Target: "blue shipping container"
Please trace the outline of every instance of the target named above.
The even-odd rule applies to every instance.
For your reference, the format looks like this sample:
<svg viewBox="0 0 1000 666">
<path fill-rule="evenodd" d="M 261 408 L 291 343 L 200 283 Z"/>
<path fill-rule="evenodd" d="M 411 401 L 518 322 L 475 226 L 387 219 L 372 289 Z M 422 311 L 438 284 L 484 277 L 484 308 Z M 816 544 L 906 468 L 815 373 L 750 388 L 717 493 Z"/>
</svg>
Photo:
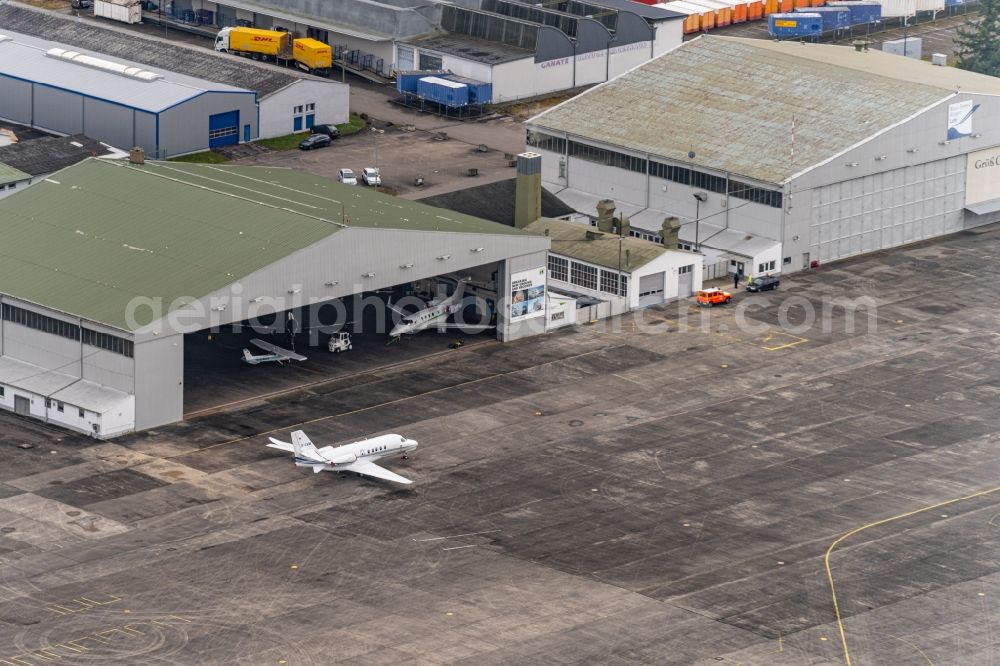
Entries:
<svg viewBox="0 0 1000 666">
<path fill-rule="evenodd" d="M 436 102 L 443 105 L 453 107 L 459 107 L 468 105 L 469 87 L 464 84 L 437 77 L 426 77 L 420 79 L 417 84 L 417 94 L 424 99 Z"/>
<path fill-rule="evenodd" d="M 850 10 L 845 7 L 818 7 L 816 8 L 798 8 L 793 10 L 793 13 L 799 14 L 806 13 L 815 13 L 820 15 L 822 19 L 822 26 L 823 32 L 831 32 L 850 27 Z"/>
<path fill-rule="evenodd" d="M 469 104 L 490 104 L 492 95 L 492 85 L 488 83 L 469 78 L 455 75 L 449 75 L 441 77 L 456 82 L 466 84 L 469 89 L 468 98 Z"/>
<path fill-rule="evenodd" d="M 768 18 L 768 31 L 771 36 L 777 39 L 794 39 L 819 37 L 823 30 L 823 19 L 818 13 L 792 13 L 770 14 Z"/>
<path fill-rule="evenodd" d="M 401 93 L 406 92 L 413 93 L 417 93 L 417 83 L 419 79 L 429 76 L 443 75 L 447 73 L 442 70 L 419 70 L 415 71 L 407 71 L 397 72 L 396 76 L 397 84 L 397 91 Z"/>
<path fill-rule="evenodd" d="M 835 1 L 833 2 L 828 2 L 826 6 L 831 7 L 847 7 L 851 13 L 851 25 L 881 22 L 882 12 L 881 4 L 877 2 L 857 2 Z"/>
</svg>

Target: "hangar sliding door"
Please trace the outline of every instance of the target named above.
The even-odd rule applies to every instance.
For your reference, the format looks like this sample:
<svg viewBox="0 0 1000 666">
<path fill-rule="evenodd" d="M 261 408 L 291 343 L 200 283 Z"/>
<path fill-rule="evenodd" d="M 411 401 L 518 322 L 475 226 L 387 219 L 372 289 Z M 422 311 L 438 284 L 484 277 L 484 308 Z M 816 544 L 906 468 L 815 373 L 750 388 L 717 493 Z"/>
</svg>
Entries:
<svg viewBox="0 0 1000 666">
<path fill-rule="evenodd" d="M 233 145 L 239 143 L 239 110 L 209 116 L 209 148 L 215 148 L 228 145 Z"/>
</svg>

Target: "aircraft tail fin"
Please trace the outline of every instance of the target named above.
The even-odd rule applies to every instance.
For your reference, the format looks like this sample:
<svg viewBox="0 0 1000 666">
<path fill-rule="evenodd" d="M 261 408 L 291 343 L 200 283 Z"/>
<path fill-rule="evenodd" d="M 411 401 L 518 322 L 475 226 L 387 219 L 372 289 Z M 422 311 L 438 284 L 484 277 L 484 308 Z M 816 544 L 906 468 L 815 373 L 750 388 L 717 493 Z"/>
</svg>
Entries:
<svg viewBox="0 0 1000 666">
<path fill-rule="evenodd" d="M 291 433 L 292 444 L 294 451 L 296 457 L 319 462 L 325 462 L 323 458 L 310 440 L 303 431 L 299 430 Z"/>
<path fill-rule="evenodd" d="M 243 355 L 243 360 L 247 363 L 252 365 L 256 363 L 255 362 L 251 353 L 248 349 L 244 348 L 242 351 Z"/>
</svg>

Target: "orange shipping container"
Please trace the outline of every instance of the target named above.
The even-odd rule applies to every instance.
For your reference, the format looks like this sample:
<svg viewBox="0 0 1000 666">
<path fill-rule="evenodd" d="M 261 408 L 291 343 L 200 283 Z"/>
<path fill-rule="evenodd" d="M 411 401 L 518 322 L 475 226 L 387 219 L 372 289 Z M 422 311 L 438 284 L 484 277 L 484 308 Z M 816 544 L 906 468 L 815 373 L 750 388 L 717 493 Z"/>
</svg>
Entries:
<svg viewBox="0 0 1000 666">
<path fill-rule="evenodd" d="M 759 0 L 758 0 L 747 3 L 747 20 L 751 21 L 760 20 L 763 16 L 763 3 Z"/>
<path fill-rule="evenodd" d="M 791 13 L 795 6 L 794 0 L 779 0 L 778 6 L 781 13 Z"/>
<path fill-rule="evenodd" d="M 763 10 L 762 13 L 763 16 L 767 16 L 773 13 L 777 13 L 779 10 L 779 0 L 763 0 L 762 5 Z"/>
</svg>

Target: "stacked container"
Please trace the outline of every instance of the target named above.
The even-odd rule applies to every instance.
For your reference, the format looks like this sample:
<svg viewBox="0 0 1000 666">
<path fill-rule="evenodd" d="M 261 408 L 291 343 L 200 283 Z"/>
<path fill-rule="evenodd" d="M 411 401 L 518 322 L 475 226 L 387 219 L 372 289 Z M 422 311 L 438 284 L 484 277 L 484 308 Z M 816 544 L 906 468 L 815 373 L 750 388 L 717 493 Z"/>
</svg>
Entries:
<svg viewBox="0 0 1000 666">
<path fill-rule="evenodd" d="M 851 25 L 855 25 L 880 22 L 882 17 L 882 6 L 879 2 L 867 1 L 853 2 L 837 1 L 827 3 L 826 7 L 847 7 L 851 13 Z"/>
<path fill-rule="evenodd" d="M 818 13 L 803 13 L 778 13 L 769 15 L 768 31 L 771 36 L 777 39 L 792 39 L 817 38 L 821 36 L 823 29 L 823 19 Z"/>
<path fill-rule="evenodd" d="M 817 7 L 819 8 L 801 9 L 796 9 L 794 13 L 815 13 L 820 15 L 822 19 L 822 29 L 824 33 L 833 32 L 850 27 L 850 10 L 845 7 Z"/>
<path fill-rule="evenodd" d="M 423 77 L 445 75 L 448 73 L 444 70 L 417 70 L 415 71 L 405 71 L 397 72 L 396 76 L 397 86 L 397 91 L 401 93 L 416 93 L 418 81 Z"/>
<path fill-rule="evenodd" d="M 469 78 L 455 75 L 447 75 L 447 79 L 454 82 L 464 84 L 468 87 L 468 104 L 490 104 L 492 95 L 492 84 Z"/>
<path fill-rule="evenodd" d="M 893 17 L 906 17 L 915 16 L 917 9 L 917 0 L 880 0 L 882 16 L 886 18 Z"/>
</svg>

